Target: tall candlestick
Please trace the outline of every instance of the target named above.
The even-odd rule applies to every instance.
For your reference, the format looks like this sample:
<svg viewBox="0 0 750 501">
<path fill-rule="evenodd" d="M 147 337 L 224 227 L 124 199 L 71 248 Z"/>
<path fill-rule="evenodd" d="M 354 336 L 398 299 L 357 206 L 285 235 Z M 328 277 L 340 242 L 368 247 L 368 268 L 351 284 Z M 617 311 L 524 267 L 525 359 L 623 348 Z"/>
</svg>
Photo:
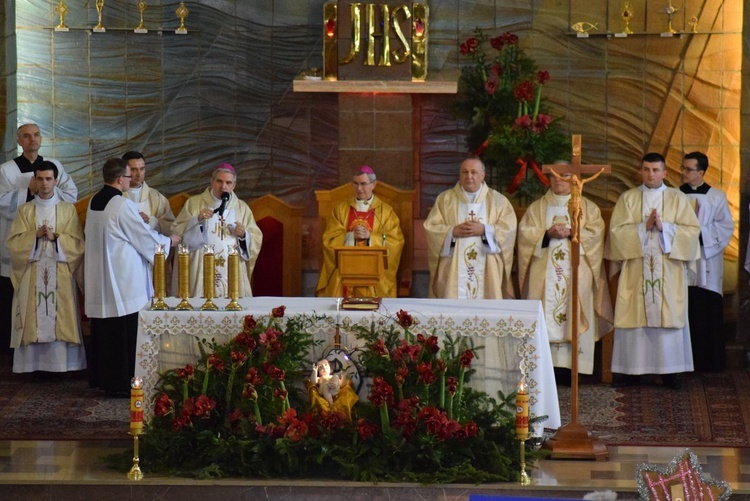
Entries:
<svg viewBox="0 0 750 501">
<path fill-rule="evenodd" d="M 525 452 L 525 442 L 529 435 L 529 396 L 526 389 L 525 379 L 522 379 L 517 386 L 516 399 L 516 433 L 520 443 L 520 464 L 521 468 L 520 477 L 520 483 L 523 485 L 530 485 L 530 479 L 526 471 Z"/>
<path fill-rule="evenodd" d="M 179 244 L 177 254 L 178 276 L 178 296 L 182 299 L 175 309 L 179 311 L 184 311 L 193 309 L 188 300 L 190 296 L 189 267 L 189 246 L 185 244 Z"/>
<path fill-rule="evenodd" d="M 143 433 L 143 420 L 144 394 L 142 386 L 142 381 L 140 377 L 135 377 L 131 379 L 130 431 L 130 433 L 134 438 L 134 447 L 133 466 L 127 475 L 129 480 L 140 480 L 144 477 L 139 466 L 139 450 L 138 443 L 139 435 Z"/>
<path fill-rule="evenodd" d="M 233 311 L 237 311 L 242 309 L 237 300 L 240 296 L 240 284 L 239 261 L 239 254 L 236 245 L 230 245 L 228 248 L 228 260 L 227 264 L 228 272 L 228 296 L 231 302 L 226 306 L 226 310 Z"/>
<path fill-rule="evenodd" d="M 168 310 L 169 308 L 164 299 L 166 296 L 165 261 L 166 257 L 164 245 L 160 244 L 157 244 L 154 259 L 153 273 L 154 291 L 156 301 L 152 307 L 152 310 Z"/>
<path fill-rule="evenodd" d="M 215 258 L 213 245 L 209 244 L 204 244 L 203 267 L 203 296 L 206 300 L 206 301 L 200 310 L 208 310 L 215 311 L 219 309 L 213 302 L 215 291 Z"/>
</svg>

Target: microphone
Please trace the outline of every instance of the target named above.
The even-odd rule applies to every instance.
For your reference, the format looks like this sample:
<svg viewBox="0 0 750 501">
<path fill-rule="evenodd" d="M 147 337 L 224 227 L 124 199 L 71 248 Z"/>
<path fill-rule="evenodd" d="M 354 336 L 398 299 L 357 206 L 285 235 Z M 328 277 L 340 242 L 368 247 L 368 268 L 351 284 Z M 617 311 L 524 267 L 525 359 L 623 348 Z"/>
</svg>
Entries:
<svg viewBox="0 0 750 501">
<path fill-rule="evenodd" d="M 230 197 L 230 193 L 226 192 L 223 192 L 221 196 L 221 203 L 219 207 L 212 212 L 217 213 L 218 213 L 220 217 L 223 217 L 224 211 L 226 207 L 226 205 Z"/>
</svg>

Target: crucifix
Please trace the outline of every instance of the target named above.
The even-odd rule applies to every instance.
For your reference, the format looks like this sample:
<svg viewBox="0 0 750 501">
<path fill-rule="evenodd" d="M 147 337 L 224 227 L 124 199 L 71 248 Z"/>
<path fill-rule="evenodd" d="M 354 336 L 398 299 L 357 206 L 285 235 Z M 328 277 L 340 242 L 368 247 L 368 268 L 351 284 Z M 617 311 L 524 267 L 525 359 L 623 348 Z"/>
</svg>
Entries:
<svg viewBox="0 0 750 501">
<path fill-rule="evenodd" d="M 551 450 L 553 458 L 595 459 L 604 460 L 608 459 L 608 452 L 605 445 L 589 433 L 584 426 L 578 423 L 578 350 L 579 322 L 578 271 L 580 260 L 580 232 L 582 196 L 583 186 L 605 172 L 611 172 L 610 165 L 582 165 L 581 160 L 581 135 L 572 135 L 572 158 L 570 164 L 543 165 L 543 172 L 549 173 L 571 185 L 571 195 L 568 206 L 571 223 L 571 279 L 570 296 L 572 316 L 571 321 L 571 423 L 560 428 L 543 446 Z M 581 178 L 583 174 L 594 174 L 586 179 Z M 563 174 L 571 174 L 565 178 Z"/>
</svg>

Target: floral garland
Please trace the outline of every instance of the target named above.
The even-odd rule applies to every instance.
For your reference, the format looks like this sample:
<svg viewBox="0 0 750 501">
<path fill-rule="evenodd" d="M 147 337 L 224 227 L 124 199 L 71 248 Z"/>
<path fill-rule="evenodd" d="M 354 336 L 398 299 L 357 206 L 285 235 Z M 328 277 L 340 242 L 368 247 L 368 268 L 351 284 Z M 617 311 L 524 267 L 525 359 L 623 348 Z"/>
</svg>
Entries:
<svg viewBox="0 0 750 501">
<path fill-rule="evenodd" d="M 441 349 L 437 336 L 409 332 L 416 324 L 409 314 L 400 310 L 395 321 L 373 322 L 370 327 L 353 326 L 364 345 L 353 354 L 372 380 L 368 398 L 353 405 L 350 416 L 334 410 L 321 411 L 311 406 L 312 392 L 303 392 L 301 382 L 309 373 L 308 355 L 316 343 L 305 329 L 314 320 L 303 315 L 285 318 L 283 305 L 266 318 L 245 317 L 243 331 L 224 345 L 205 341 L 199 363 L 162 373 L 153 405 L 154 415 L 142 435 L 141 466 L 146 472 L 186 475 L 200 478 L 322 476 L 365 481 L 476 482 L 517 480 L 520 468 L 513 396 L 500 396 L 499 402 L 468 387 L 475 350 L 466 339 L 446 338 Z M 133 452 L 109 458 L 111 463 L 126 471 Z M 537 453 L 530 451 L 532 462 Z"/>
<path fill-rule="evenodd" d="M 542 96 L 542 89 L 550 79 L 549 71 L 537 71 L 535 62 L 525 54 L 516 35 L 508 32 L 491 39 L 477 27 L 473 35 L 460 45 L 460 53 L 474 63 L 463 67 L 459 82 L 457 106 L 458 115 L 470 121 L 467 145 L 472 154 L 481 156 L 488 168 L 490 183 L 496 188 L 526 199 L 535 199 L 544 192 L 549 183 L 540 166 L 557 160 L 570 158 L 569 139 L 559 131 L 557 122 L 547 111 Z"/>
</svg>

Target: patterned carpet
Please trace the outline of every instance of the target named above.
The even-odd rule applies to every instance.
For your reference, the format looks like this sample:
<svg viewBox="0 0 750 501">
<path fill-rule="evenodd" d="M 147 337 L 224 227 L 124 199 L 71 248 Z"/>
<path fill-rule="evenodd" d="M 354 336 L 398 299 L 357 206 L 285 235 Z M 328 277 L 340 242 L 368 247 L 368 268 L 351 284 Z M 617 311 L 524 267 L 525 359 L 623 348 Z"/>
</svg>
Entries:
<svg viewBox="0 0 750 501">
<path fill-rule="evenodd" d="M 609 385 L 595 384 L 580 385 L 578 421 L 607 445 L 750 447 L 750 378 L 747 371 L 736 370 L 716 373 L 687 374 L 680 376 L 681 386 L 677 391 L 652 385 L 612 389 Z M 570 421 L 570 388 L 558 387 L 563 425 Z"/>
<path fill-rule="evenodd" d="M 61 379 L 53 381 L 34 381 L 30 375 L 15 375 L 5 367 L 0 370 L 0 440 L 97 440 L 128 439 L 129 419 L 129 399 L 117 399 L 105 398 L 101 390 L 89 388 L 84 373 L 72 373 L 63 375 Z"/>
</svg>

